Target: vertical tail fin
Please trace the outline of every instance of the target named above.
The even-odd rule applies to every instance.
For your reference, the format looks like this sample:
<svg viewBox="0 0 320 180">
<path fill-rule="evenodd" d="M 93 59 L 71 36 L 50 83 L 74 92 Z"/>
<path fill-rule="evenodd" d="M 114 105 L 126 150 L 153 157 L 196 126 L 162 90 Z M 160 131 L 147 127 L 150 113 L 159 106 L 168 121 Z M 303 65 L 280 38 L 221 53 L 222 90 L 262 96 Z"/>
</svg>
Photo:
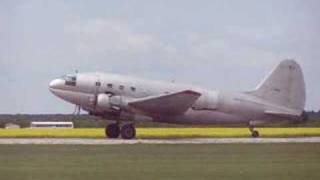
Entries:
<svg viewBox="0 0 320 180">
<path fill-rule="evenodd" d="M 296 110 L 302 113 L 304 109 L 306 99 L 305 84 L 303 75 L 302 70 L 299 64 L 293 60 L 284 60 L 272 71 L 270 75 L 266 77 L 266 79 L 251 93 L 254 95 L 278 105 L 284 106 L 288 108 Z"/>
</svg>

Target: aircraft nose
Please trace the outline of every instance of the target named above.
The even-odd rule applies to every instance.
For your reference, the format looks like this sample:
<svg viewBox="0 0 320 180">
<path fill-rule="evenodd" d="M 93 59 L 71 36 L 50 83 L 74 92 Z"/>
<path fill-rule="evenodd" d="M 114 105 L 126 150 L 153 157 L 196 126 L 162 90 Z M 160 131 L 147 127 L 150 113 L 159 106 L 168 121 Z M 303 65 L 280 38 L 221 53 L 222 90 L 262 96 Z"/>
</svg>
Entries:
<svg viewBox="0 0 320 180">
<path fill-rule="evenodd" d="M 52 90 L 62 88 L 64 84 L 64 81 L 61 79 L 55 79 L 51 81 L 49 85 L 49 89 Z"/>
</svg>

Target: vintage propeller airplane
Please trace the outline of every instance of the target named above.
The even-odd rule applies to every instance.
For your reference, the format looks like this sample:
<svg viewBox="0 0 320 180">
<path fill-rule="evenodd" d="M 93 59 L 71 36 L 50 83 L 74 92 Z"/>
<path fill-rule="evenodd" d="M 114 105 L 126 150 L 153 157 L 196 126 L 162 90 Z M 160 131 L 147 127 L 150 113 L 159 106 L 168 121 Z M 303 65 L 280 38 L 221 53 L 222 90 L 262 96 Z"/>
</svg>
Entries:
<svg viewBox="0 0 320 180">
<path fill-rule="evenodd" d="M 81 73 L 69 74 L 54 80 L 50 83 L 49 88 L 52 93 L 64 100 L 74 104 L 78 107 L 88 112 L 92 115 L 99 116 L 116 122 L 107 126 L 105 131 L 107 138 L 118 138 L 120 134 L 123 139 L 134 139 L 136 134 L 134 122 L 144 118 L 159 122 L 186 124 L 238 124 L 243 123 L 248 125 L 253 137 L 258 137 L 260 133 L 253 128 L 260 122 L 271 122 L 285 120 L 301 120 L 303 117 L 306 98 L 304 77 L 300 66 L 293 60 L 283 60 L 262 82 L 255 90 L 246 92 L 229 92 L 213 91 L 189 85 L 146 80 L 127 76 L 103 73 Z M 121 129 L 120 126 L 121 122 L 125 122 Z"/>
</svg>

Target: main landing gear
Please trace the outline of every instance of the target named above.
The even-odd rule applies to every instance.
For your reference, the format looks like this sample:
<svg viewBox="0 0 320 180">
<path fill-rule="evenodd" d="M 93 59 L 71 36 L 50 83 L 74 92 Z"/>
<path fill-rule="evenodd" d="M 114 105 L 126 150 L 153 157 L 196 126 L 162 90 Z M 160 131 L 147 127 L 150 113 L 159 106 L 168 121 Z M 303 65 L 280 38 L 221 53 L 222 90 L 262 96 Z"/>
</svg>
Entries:
<svg viewBox="0 0 320 180">
<path fill-rule="evenodd" d="M 106 126 L 105 131 L 106 136 L 109 138 L 118 138 L 120 133 L 120 128 L 118 124 L 116 123 L 112 124 L 110 124 Z"/>
<path fill-rule="evenodd" d="M 256 130 L 255 130 L 254 126 L 249 125 L 249 129 L 253 138 L 255 138 L 259 137 L 259 132 Z"/>
<path fill-rule="evenodd" d="M 120 134 L 123 139 L 131 139 L 135 138 L 136 134 L 135 126 L 132 124 L 126 124 L 121 127 L 121 130 L 118 123 L 113 123 L 115 124 L 110 124 L 106 126 L 105 131 L 106 137 L 111 138 L 118 138 Z"/>
</svg>

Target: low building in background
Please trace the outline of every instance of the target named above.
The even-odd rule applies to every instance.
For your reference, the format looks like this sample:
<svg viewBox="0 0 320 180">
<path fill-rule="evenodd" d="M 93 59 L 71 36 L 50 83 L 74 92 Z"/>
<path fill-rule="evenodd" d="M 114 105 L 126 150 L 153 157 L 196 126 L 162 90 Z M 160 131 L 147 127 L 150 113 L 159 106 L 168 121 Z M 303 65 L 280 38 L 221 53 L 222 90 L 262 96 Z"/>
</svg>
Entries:
<svg viewBox="0 0 320 180">
<path fill-rule="evenodd" d="M 4 128 L 5 126 L 5 129 L 19 129 L 20 127 L 20 125 L 12 123 L 9 123 L 5 124 Z"/>
<path fill-rule="evenodd" d="M 31 122 L 30 127 L 31 128 L 74 128 L 74 126 L 73 122 L 48 122 L 38 121 L 34 121 L 36 122 Z"/>
</svg>

